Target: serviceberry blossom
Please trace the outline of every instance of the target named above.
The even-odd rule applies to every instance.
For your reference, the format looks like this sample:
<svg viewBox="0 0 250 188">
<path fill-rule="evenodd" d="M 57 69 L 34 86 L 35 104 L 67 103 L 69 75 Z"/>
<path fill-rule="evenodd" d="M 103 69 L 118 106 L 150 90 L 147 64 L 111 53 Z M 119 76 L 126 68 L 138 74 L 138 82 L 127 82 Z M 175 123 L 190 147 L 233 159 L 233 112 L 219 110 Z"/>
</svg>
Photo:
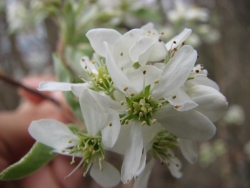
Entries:
<svg viewBox="0 0 250 188">
<path fill-rule="evenodd" d="M 105 131 L 105 127 L 108 123 L 104 122 L 110 122 L 108 127 L 112 127 L 114 132 L 117 126 L 115 126 L 116 122 L 111 122 L 109 120 L 112 113 L 105 114 L 103 113 L 98 113 L 99 109 L 99 104 L 94 99 L 91 95 L 92 90 L 83 90 L 82 95 L 80 98 L 80 102 L 82 109 L 84 106 L 84 111 L 82 111 L 85 122 L 87 132 L 79 131 L 75 129 L 71 131 L 67 126 L 60 122 L 55 120 L 46 119 L 42 119 L 37 121 L 33 121 L 29 127 L 29 132 L 32 137 L 38 142 L 42 143 L 50 147 L 54 148 L 54 152 L 64 155 L 72 156 L 71 164 L 75 163 L 75 157 L 83 158 L 72 172 L 65 177 L 66 179 L 74 173 L 78 168 L 82 166 L 85 171 L 83 175 L 86 176 L 87 172 L 90 171 L 90 174 L 97 183 L 104 187 L 112 187 L 116 185 L 120 182 L 120 174 L 118 170 L 109 163 L 105 161 L 104 145 L 107 147 L 112 147 L 112 141 L 104 141 L 100 133 L 101 129 Z M 117 132 L 119 133 L 119 129 Z"/>
<path fill-rule="evenodd" d="M 159 34 L 154 28 L 153 24 L 149 23 L 139 29 L 133 29 L 123 35 L 112 29 L 92 29 L 86 35 L 94 51 L 92 61 L 87 57 L 83 57 L 80 62 L 84 71 L 82 78 L 84 82 L 79 84 L 50 82 L 42 82 L 38 89 L 52 91 L 71 91 L 79 98 L 88 131 L 92 129 L 98 130 L 93 136 L 100 131 L 103 144 L 107 149 L 125 155 L 121 171 L 121 179 L 123 183 L 127 183 L 133 178 L 137 179 L 134 187 L 139 187 L 140 182 L 146 186 L 149 175 L 154 162 L 154 158 L 158 158 L 162 163 L 166 163 L 171 173 L 179 179 L 182 175 L 180 171 L 181 163 L 173 153 L 179 146 L 185 158 L 191 163 L 195 163 L 197 159 L 196 141 L 207 140 L 214 136 L 216 129 L 213 123 L 223 115 L 227 107 L 226 98 L 220 93 L 217 84 L 208 78 L 208 74 L 202 65 L 195 65 L 197 58 L 197 53 L 190 45 L 185 45 L 185 41 L 191 33 L 191 29 L 186 29 L 165 44 L 160 37 L 165 33 Z M 146 165 L 147 153 L 151 153 L 152 159 Z M 97 120 L 98 128 L 94 128 Z"/>
</svg>

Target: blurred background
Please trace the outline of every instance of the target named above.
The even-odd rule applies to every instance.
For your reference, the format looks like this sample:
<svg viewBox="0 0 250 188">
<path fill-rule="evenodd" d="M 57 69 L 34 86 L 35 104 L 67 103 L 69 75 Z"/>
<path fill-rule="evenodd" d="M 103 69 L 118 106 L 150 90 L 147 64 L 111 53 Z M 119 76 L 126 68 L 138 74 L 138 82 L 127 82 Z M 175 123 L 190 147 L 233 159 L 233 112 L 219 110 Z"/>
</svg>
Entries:
<svg viewBox="0 0 250 188">
<path fill-rule="evenodd" d="M 123 33 L 130 29 L 140 27 L 149 22 L 153 22 L 159 32 L 164 32 L 164 41 L 166 42 L 185 28 L 191 28 L 193 32 L 186 43 L 193 45 L 199 53 L 198 63 L 203 64 L 210 74 L 210 78 L 216 81 L 220 87 L 221 92 L 226 96 L 229 103 L 228 111 L 222 119 L 216 123 L 217 133 L 215 137 L 207 142 L 198 143 L 199 159 L 196 164 L 191 165 L 179 154 L 183 165 L 182 170 L 184 176 L 180 179 L 175 179 L 168 171 L 167 167 L 158 163 L 152 171 L 149 182 L 149 187 L 192 188 L 245 188 L 250 187 L 250 116 L 247 115 L 250 111 L 250 1 L 246 0 L 182 0 L 105 0 L 80 1 L 74 0 L 67 1 L 59 0 L 2 0 L 0 4 L 0 73 L 18 81 L 27 76 L 45 74 L 54 74 L 52 53 L 56 53 L 67 62 L 72 74 L 76 76 L 81 75 L 78 68 L 81 56 L 92 54 L 85 34 L 90 28 L 105 27 L 115 28 Z M 0 111 L 14 110 L 19 105 L 21 101 L 16 88 L 0 80 Z M 99 187 L 96 183 L 87 178 L 88 187 Z M 131 185 L 119 185 L 119 187 L 131 187 Z M 110 156 L 113 160 L 117 158 Z"/>
</svg>

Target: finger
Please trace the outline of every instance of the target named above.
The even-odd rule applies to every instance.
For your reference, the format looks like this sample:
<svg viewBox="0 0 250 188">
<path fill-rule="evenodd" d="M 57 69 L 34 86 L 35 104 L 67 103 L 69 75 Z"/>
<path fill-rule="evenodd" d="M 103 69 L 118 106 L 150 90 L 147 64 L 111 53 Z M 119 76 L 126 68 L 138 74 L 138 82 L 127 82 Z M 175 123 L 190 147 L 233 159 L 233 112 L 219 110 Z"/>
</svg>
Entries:
<svg viewBox="0 0 250 188">
<path fill-rule="evenodd" d="M 77 161 L 76 164 L 70 165 L 71 159 L 69 156 L 57 156 L 55 160 L 53 161 L 52 165 L 53 171 L 55 174 L 57 179 L 63 187 L 68 188 L 77 188 L 82 186 L 84 178 L 83 177 L 83 172 L 82 167 L 78 168 L 66 181 L 65 178 L 77 165 Z"/>
<path fill-rule="evenodd" d="M 63 186 L 58 182 L 56 177 L 53 171 L 50 167 L 51 166 L 47 165 L 46 166 L 39 170 L 33 174 L 21 180 L 20 181 L 20 188 L 46 188 L 63 188 Z"/>
</svg>

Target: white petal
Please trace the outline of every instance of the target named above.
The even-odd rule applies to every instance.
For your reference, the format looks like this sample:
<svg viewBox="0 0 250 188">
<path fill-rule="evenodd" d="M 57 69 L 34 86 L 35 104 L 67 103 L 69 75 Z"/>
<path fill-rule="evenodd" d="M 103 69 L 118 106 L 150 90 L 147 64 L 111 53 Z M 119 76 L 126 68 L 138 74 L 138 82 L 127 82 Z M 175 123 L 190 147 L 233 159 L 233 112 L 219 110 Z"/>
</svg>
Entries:
<svg viewBox="0 0 250 188">
<path fill-rule="evenodd" d="M 28 130 L 30 134 L 36 141 L 44 144 L 57 150 L 61 150 L 76 145 L 78 142 L 79 138 L 71 132 L 67 126 L 60 122 L 55 120 L 45 119 L 41 119 L 43 120 L 33 121 L 29 126 Z M 68 142 L 71 141 L 71 143 Z"/>
<path fill-rule="evenodd" d="M 168 167 L 172 175 L 176 178 L 181 178 L 182 176 L 182 172 L 180 172 L 180 169 L 182 165 L 180 161 L 177 157 L 172 157 L 169 159 L 164 160 L 165 163 L 170 165 Z M 174 153 L 170 150 L 168 150 L 168 154 L 171 154 L 171 156 L 174 156 Z"/>
<path fill-rule="evenodd" d="M 192 30 L 190 29 L 185 28 L 182 32 L 173 38 L 167 43 L 166 42 L 166 46 L 167 50 L 173 49 L 182 44 L 182 42 L 183 42 L 187 39 L 190 34 L 191 34 Z M 175 41 L 176 43 L 174 44 L 173 42 Z"/>
<path fill-rule="evenodd" d="M 94 162 L 90 171 L 90 174 L 93 179 L 101 186 L 105 188 L 113 187 L 119 184 L 120 180 L 120 174 L 118 170 L 113 166 L 109 163 L 105 161 L 102 161 L 103 172 L 98 169 L 100 168 L 98 162 Z"/>
<path fill-rule="evenodd" d="M 172 107 L 166 106 L 162 108 L 155 114 L 155 119 L 156 117 L 157 121 L 161 123 L 163 127 L 171 133 L 175 135 L 180 138 L 182 138 L 194 140 L 207 140 L 214 136 L 216 129 L 216 128 L 210 120 L 200 112 L 193 110 L 185 111 L 181 112 L 174 110 Z"/>
<path fill-rule="evenodd" d="M 163 42 L 159 41 L 158 41 L 154 43 L 152 47 L 152 52 L 151 50 L 150 56 L 148 60 L 149 61 L 160 61 L 166 58 L 167 54 L 167 50 L 166 47 Z"/>
<path fill-rule="evenodd" d="M 112 52 L 115 61 L 118 65 L 121 68 L 127 67 L 128 65 L 132 66 L 133 63 L 130 58 L 129 53 L 129 49 L 138 41 L 141 36 L 145 36 L 146 34 L 146 32 L 144 30 L 140 29 L 135 29 L 131 30 L 126 33 L 121 37 L 119 39 L 116 43 L 113 50 L 113 54 Z"/>
<path fill-rule="evenodd" d="M 106 66 L 107 64 L 108 71 L 112 79 L 112 80 L 118 89 L 123 92 L 125 93 L 129 92 L 128 93 L 136 92 L 137 91 L 133 88 L 131 83 L 127 77 L 117 65 L 114 60 L 112 56 L 108 47 L 108 45 L 105 41 L 106 51 Z M 127 89 L 128 90 L 124 91 L 126 87 Z"/>
<path fill-rule="evenodd" d="M 132 47 L 130 48 L 129 53 L 132 61 L 134 62 L 138 62 L 142 64 L 143 65 L 145 65 L 148 60 L 149 57 L 152 49 L 151 47 L 155 42 L 154 40 L 149 37 L 145 36 L 142 36 L 138 42 Z M 139 61 L 139 56 L 140 58 L 141 61 Z"/>
<path fill-rule="evenodd" d="M 212 87 L 217 90 L 219 91 L 219 86 L 216 84 L 218 83 L 216 83 L 210 79 L 205 75 L 196 75 L 192 78 L 194 79 L 191 79 L 187 81 L 186 80 L 185 86 L 187 87 L 191 87 L 197 85 L 204 85 Z"/>
<path fill-rule="evenodd" d="M 197 85 L 192 87 L 187 91 L 191 98 L 199 105 L 196 109 L 198 111 L 202 113 L 208 117 L 212 122 L 214 122 L 220 119 L 224 114 L 225 113 L 228 106 L 228 103 L 225 97 L 217 90 L 211 87 L 202 85 Z"/>
<path fill-rule="evenodd" d="M 150 174 L 155 162 L 156 161 L 152 158 L 149 163 L 147 163 L 146 167 L 140 176 L 136 179 L 134 184 L 133 187 L 134 188 L 147 188 L 148 182 L 148 181 Z"/>
<path fill-rule="evenodd" d="M 113 111 L 116 111 L 118 113 L 125 113 L 126 108 L 123 104 L 122 106 L 119 102 L 113 100 L 109 97 L 103 94 L 96 92 L 92 90 L 88 90 L 89 94 L 90 92 L 93 98 L 94 97 L 98 104 L 103 107 L 104 111 L 108 113 L 113 113 Z"/>
<path fill-rule="evenodd" d="M 148 36 L 155 40 L 155 41 L 158 40 L 159 36 L 158 31 L 154 28 L 154 24 L 150 22 L 145 25 L 140 28 L 144 30 L 145 30 L 147 34 L 147 36 Z"/>
<path fill-rule="evenodd" d="M 92 47 L 96 53 L 102 56 L 105 56 L 106 54 L 106 48 L 103 43 L 105 41 L 107 42 L 111 51 L 113 50 L 114 45 L 117 41 L 122 35 L 118 32 L 116 30 L 110 29 L 93 29 L 89 31 L 88 31 L 86 35 L 89 40 Z"/>
<path fill-rule="evenodd" d="M 38 88 L 36 88 L 40 91 L 71 91 L 71 89 L 72 83 L 60 82 L 54 82 L 50 81 L 48 82 L 42 82 L 40 83 Z"/>
<path fill-rule="evenodd" d="M 129 135 L 131 128 L 131 124 L 127 124 L 129 125 L 122 125 L 120 131 L 119 135 L 115 144 L 112 148 L 104 148 L 106 149 L 122 155 L 125 155 L 126 150 L 127 146 L 128 135 Z"/>
<path fill-rule="evenodd" d="M 86 70 L 95 74 L 98 74 L 98 71 L 93 63 L 90 61 L 88 56 L 84 56 L 84 58 L 83 56 L 80 62 L 81 67 L 85 70 Z"/>
<path fill-rule="evenodd" d="M 113 117 L 108 118 L 112 121 L 109 122 L 112 123 L 104 127 L 101 132 L 102 134 L 102 143 L 106 146 L 110 148 L 112 148 L 114 145 L 117 139 L 120 132 L 121 125 L 120 122 L 119 114 L 115 113 L 111 114 L 108 115 Z"/>
<path fill-rule="evenodd" d="M 172 94 L 174 95 L 167 100 L 171 103 L 170 104 L 176 107 L 175 109 L 179 111 L 186 111 L 194 108 L 198 106 L 186 93 L 183 89 L 179 89 L 176 93 Z"/>
<path fill-rule="evenodd" d="M 85 89 L 82 91 L 82 95 L 81 95 L 79 100 L 83 116 L 88 133 L 89 134 L 92 136 L 96 136 L 96 135 L 104 126 L 108 125 L 108 115 L 109 114 L 105 113 L 105 108 L 99 104 L 97 100 L 92 95 L 92 94 L 91 90 L 87 89 Z"/>
<path fill-rule="evenodd" d="M 127 76 L 132 84 L 133 84 L 133 87 L 137 89 L 137 92 L 139 92 L 143 91 L 144 87 L 149 86 L 147 85 L 152 85 L 151 88 L 152 89 L 153 84 L 154 86 L 154 81 L 157 80 L 159 80 L 162 74 L 162 71 L 156 67 L 151 65 L 145 65 L 133 71 L 134 72 L 127 73 Z M 146 71 L 146 74 L 142 73 L 145 71 Z"/>
<path fill-rule="evenodd" d="M 156 63 L 153 65 L 163 71 L 166 65 L 166 64 L 161 62 L 160 63 Z"/>
<path fill-rule="evenodd" d="M 89 86 L 89 83 L 85 83 L 81 84 L 72 84 L 72 85 L 71 89 L 73 93 L 76 97 L 80 98 L 81 95 L 83 90 L 87 88 L 89 88 L 90 84 Z"/>
<path fill-rule="evenodd" d="M 136 178 L 142 173 L 145 168 L 146 164 L 147 152 L 144 147 L 142 154 L 140 162 L 140 164 L 135 175 L 134 174 L 134 178 Z"/>
<path fill-rule="evenodd" d="M 124 184 L 129 182 L 134 176 L 137 171 L 140 164 L 141 157 L 142 155 L 143 143 L 143 139 L 141 131 L 141 124 L 137 124 L 135 123 L 132 127 L 130 132 L 129 135 L 127 143 L 127 147 L 121 171 L 121 179 Z"/>
<path fill-rule="evenodd" d="M 154 90 L 152 94 L 152 96 L 156 99 L 167 97 L 171 97 L 169 96 L 174 93 L 184 84 L 188 77 L 194 65 L 197 58 L 197 52 L 190 46 L 186 45 L 181 48 L 180 49 L 177 53 L 168 63 L 164 69 L 164 72 L 158 84 L 155 85 Z"/>
<path fill-rule="evenodd" d="M 150 148 L 151 150 L 152 144 L 151 142 L 154 137 L 162 128 L 161 124 L 160 124 L 156 122 L 156 123 L 149 126 L 143 126 L 142 129 L 143 139 L 144 143 L 144 147 L 146 150 L 147 152 Z"/>
<path fill-rule="evenodd" d="M 181 151 L 186 160 L 188 161 L 192 164 L 193 164 L 197 162 L 197 158 L 198 156 L 196 142 L 192 140 L 183 139 L 179 139 L 179 143 Z"/>
</svg>

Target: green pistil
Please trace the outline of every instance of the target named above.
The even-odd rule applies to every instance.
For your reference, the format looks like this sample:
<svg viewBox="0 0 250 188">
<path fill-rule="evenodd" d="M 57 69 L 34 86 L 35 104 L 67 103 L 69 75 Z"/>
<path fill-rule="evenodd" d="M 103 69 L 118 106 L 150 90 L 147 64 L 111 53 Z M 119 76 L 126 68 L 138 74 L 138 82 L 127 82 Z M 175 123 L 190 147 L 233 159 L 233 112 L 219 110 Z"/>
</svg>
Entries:
<svg viewBox="0 0 250 188">
<path fill-rule="evenodd" d="M 103 150 L 100 137 L 92 137 L 88 135 L 81 133 L 76 133 L 77 135 L 80 139 L 79 143 L 75 146 L 73 147 L 69 153 L 70 154 L 75 155 L 78 153 L 82 153 L 82 156 L 85 160 L 83 167 L 84 170 L 88 170 L 92 162 L 96 161 L 94 160 L 99 160 L 99 161 L 104 159 L 104 150 Z M 74 163 L 74 158 L 73 156 L 71 164 L 72 163 Z"/>
<path fill-rule="evenodd" d="M 173 135 L 167 131 L 161 131 L 156 135 L 152 141 L 152 147 L 151 152 L 154 158 L 158 158 L 162 161 L 161 162 L 165 160 L 165 159 L 169 159 L 174 156 L 170 156 L 168 153 L 168 151 L 169 149 L 174 150 L 178 149 L 179 146 L 178 145 L 177 137 Z"/>
<path fill-rule="evenodd" d="M 108 95 L 111 97 L 112 97 L 112 93 L 114 89 L 113 87 L 113 83 L 111 78 L 108 72 L 106 65 L 105 65 L 101 67 L 99 67 L 97 76 L 96 74 L 95 76 L 91 71 L 89 74 L 90 77 L 93 83 L 93 87 L 92 89 L 96 91 L 103 91 Z"/>
<path fill-rule="evenodd" d="M 150 85 L 146 87 L 145 90 L 137 95 L 135 95 L 131 97 L 126 97 L 127 105 L 128 108 L 127 113 L 120 117 L 123 118 L 122 123 L 122 124 L 126 124 L 131 120 L 141 121 L 142 123 L 142 125 L 147 124 L 147 125 L 151 125 L 152 122 L 156 122 L 153 119 L 153 115 L 156 111 L 158 108 L 158 103 L 153 100 L 152 99 L 150 95 Z"/>
</svg>

